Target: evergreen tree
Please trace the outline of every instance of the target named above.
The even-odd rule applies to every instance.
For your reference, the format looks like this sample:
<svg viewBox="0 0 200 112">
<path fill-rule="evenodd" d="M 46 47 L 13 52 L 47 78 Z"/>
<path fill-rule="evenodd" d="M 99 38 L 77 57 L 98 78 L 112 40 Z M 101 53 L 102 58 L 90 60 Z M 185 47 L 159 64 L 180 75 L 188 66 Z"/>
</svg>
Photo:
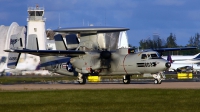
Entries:
<svg viewBox="0 0 200 112">
<path fill-rule="evenodd" d="M 170 34 L 169 38 L 168 36 L 166 43 L 167 41 L 166 45 L 168 48 L 172 48 L 177 47 L 176 38 L 176 36 L 171 33 Z"/>
</svg>

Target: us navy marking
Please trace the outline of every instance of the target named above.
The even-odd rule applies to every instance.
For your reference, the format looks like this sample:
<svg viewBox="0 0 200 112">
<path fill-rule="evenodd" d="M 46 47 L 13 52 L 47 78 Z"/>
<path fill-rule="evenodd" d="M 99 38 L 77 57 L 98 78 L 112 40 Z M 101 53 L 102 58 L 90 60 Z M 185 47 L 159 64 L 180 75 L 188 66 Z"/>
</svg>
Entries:
<svg viewBox="0 0 200 112">
<path fill-rule="evenodd" d="M 146 63 L 137 63 L 137 67 L 156 67 L 157 63 L 156 65 L 156 62 L 148 62 Z"/>
</svg>

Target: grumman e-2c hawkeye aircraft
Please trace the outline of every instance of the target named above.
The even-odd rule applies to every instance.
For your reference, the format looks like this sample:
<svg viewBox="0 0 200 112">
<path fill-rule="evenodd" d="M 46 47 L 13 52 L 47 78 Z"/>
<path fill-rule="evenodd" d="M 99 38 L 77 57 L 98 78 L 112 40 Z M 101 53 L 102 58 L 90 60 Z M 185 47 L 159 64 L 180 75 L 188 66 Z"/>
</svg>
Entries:
<svg viewBox="0 0 200 112">
<path fill-rule="evenodd" d="M 100 48 L 96 42 L 96 35 L 99 33 L 104 33 L 124 31 L 128 30 L 130 29 L 118 27 L 90 27 L 88 28 L 69 28 L 54 30 L 55 32 L 70 33 L 74 32 L 75 33 L 79 33 L 80 37 L 79 36 L 80 40 L 79 46 L 75 49 L 77 50 L 41 50 L 15 49 L 5 50 L 6 52 L 17 53 L 26 53 L 41 56 L 39 57 L 54 56 L 64 56 L 71 57 L 70 62 L 76 72 L 78 72 L 78 81 L 81 85 L 86 83 L 86 77 L 89 75 L 96 75 L 100 76 L 105 75 L 123 75 L 124 77 L 122 82 L 126 84 L 130 83 L 131 78 L 131 75 L 133 75 L 149 73 L 153 76 L 155 80 L 154 81 L 155 84 L 160 84 L 163 78 L 163 71 L 168 69 L 170 67 L 170 63 L 166 60 L 161 58 L 158 53 L 154 51 L 138 52 L 137 53 L 127 48 L 122 48 L 114 50 L 110 50 L 109 48 Z"/>
</svg>

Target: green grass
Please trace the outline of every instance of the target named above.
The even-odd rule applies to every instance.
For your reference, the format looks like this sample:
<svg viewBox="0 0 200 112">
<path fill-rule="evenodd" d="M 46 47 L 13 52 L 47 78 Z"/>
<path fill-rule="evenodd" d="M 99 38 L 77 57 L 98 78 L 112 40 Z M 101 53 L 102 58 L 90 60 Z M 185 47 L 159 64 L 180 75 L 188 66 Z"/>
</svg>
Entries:
<svg viewBox="0 0 200 112">
<path fill-rule="evenodd" d="M 0 93 L 0 112 L 7 112 L 5 111 L 14 112 L 79 112 L 136 112 L 158 112 L 156 111 L 165 112 L 200 112 L 200 90 L 186 89 L 181 89 L 177 90 L 173 89 L 130 89 L 114 90 L 110 90 L 65 90 L 43 91 L 14 91 L 16 92 L 2 91 Z"/>
</svg>

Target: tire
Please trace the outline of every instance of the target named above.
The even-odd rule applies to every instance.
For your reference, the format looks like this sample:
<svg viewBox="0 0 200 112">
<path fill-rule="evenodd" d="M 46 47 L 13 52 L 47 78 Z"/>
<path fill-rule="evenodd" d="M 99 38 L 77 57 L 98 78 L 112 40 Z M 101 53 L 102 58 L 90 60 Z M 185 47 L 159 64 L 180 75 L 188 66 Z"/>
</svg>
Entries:
<svg viewBox="0 0 200 112">
<path fill-rule="evenodd" d="M 130 84 L 130 78 L 131 80 L 130 75 L 126 75 L 126 78 L 125 76 L 126 79 L 123 79 L 123 83 L 126 84 Z"/>
<path fill-rule="evenodd" d="M 126 84 L 130 84 L 130 80 L 124 79 L 123 78 L 123 83 Z"/>
<path fill-rule="evenodd" d="M 86 84 L 86 77 L 84 76 L 82 76 L 82 81 L 80 82 L 79 80 L 79 84 Z"/>
<path fill-rule="evenodd" d="M 129 79 L 126 84 L 130 84 L 130 79 Z"/>
<path fill-rule="evenodd" d="M 123 79 L 123 83 L 126 84 L 130 84 L 130 80 L 126 79 Z"/>
<path fill-rule="evenodd" d="M 158 84 L 159 82 L 156 78 L 154 81 L 154 84 Z"/>
</svg>

